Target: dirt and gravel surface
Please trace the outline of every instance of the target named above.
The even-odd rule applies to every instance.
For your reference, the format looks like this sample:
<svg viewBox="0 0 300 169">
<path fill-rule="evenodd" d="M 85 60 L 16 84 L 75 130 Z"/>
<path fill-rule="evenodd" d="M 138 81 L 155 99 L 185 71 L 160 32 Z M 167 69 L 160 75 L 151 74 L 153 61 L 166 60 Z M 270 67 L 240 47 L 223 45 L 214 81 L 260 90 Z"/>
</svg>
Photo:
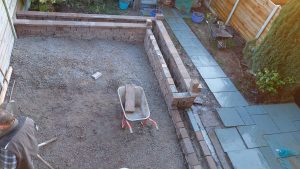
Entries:
<svg viewBox="0 0 300 169">
<path fill-rule="evenodd" d="M 146 168 L 151 169 L 178 169 L 185 168 L 184 160 L 177 139 L 174 127 L 170 118 L 156 79 L 149 64 L 142 44 L 134 44 L 112 41 L 63 39 L 55 38 L 28 37 L 18 39 L 15 44 L 12 59 L 12 65 L 14 69 L 12 80 L 16 81 L 13 98 L 19 104 L 19 110 L 17 114 L 26 115 L 34 119 L 41 128 L 37 135 L 39 142 L 47 140 L 55 136 L 59 137 L 57 141 L 41 149 L 40 154 L 56 168 L 63 169 L 67 168 L 74 169 L 114 169 L 125 167 L 132 169 Z M 153 119 L 157 120 L 160 127 L 159 132 L 150 126 L 142 128 L 138 123 L 133 126 L 134 134 L 129 134 L 128 130 L 121 130 L 121 109 L 117 94 L 117 87 L 128 83 L 133 83 L 144 88 L 149 104 Z M 91 75 L 98 71 L 103 75 L 97 80 L 92 80 Z M 41 163 L 35 160 L 36 168 L 41 169 L 47 168 Z"/>
</svg>

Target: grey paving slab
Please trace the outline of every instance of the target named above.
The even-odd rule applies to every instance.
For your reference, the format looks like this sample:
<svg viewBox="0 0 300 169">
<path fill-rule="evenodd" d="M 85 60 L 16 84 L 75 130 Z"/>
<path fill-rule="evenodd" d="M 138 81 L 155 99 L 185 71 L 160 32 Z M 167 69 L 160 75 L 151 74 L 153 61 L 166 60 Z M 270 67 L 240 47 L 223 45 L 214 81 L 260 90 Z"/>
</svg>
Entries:
<svg viewBox="0 0 300 169">
<path fill-rule="evenodd" d="M 295 124 L 294 124 L 292 119 L 283 112 L 277 111 L 273 111 L 275 112 L 270 112 L 268 113 L 269 115 L 281 132 L 287 132 L 296 131 L 298 130 Z"/>
<path fill-rule="evenodd" d="M 247 148 L 256 148 L 261 147 L 268 146 L 268 144 L 264 138 L 263 136 L 263 132 L 255 125 L 251 125 L 249 126 L 239 126 L 237 127 L 239 132 L 243 139 L 246 144 Z"/>
<path fill-rule="evenodd" d="M 273 153 L 276 157 L 279 157 L 278 152 L 277 154 L 276 149 L 284 148 L 290 150 L 296 155 L 300 155 L 300 145 L 296 138 L 294 137 L 292 133 L 280 133 L 278 134 L 264 135 L 265 138 L 271 148 L 271 149 Z"/>
<path fill-rule="evenodd" d="M 298 141 L 300 145 L 300 131 L 296 131 L 298 132 L 292 132 L 293 135 L 297 141 L 297 143 Z"/>
<path fill-rule="evenodd" d="M 193 113 L 190 109 L 190 111 L 188 111 L 188 115 L 190 120 L 190 122 L 194 131 L 200 131 L 200 130 L 199 126 L 198 126 Z"/>
<path fill-rule="evenodd" d="M 244 125 L 244 122 L 243 121 L 236 110 L 234 109 L 236 108 L 220 108 L 218 109 L 217 110 L 218 114 L 220 118 L 224 125 L 224 126 L 229 127 L 237 126 L 242 125 Z"/>
<path fill-rule="evenodd" d="M 252 106 L 246 106 L 245 108 L 250 115 L 267 114 L 265 113 L 268 113 L 264 110 L 263 106 L 259 105 L 254 105 Z"/>
<path fill-rule="evenodd" d="M 236 107 L 247 106 L 248 104 L 246 100 L 244 98 L 240 93 L 241 92 L 220 92 L 216 93 L 213 93 L 218 102 L 221 106 L 222 107 Z"/>
<path fill-rule="evenodd" d="M 236 87 L 234 85 L 229 78 L 216 78 L 214 79 L 205 79 L 205 81 L 209 88 L 212 92 L 224 92 L 233 91 L 237 91 Z"/>
<path fill-rule="evenodd" d="M 295 121 L 293 122 L 298 130 L 300 130 L 300 121 Z"/>
<path fill-rule="evenodd" d="M 184 47 L 185 52 L 190 56 L 197 55 L 201 55 L 199 56 L 204 55 L 208 55 L 209 53 L 205 50 L 207 49 L 203 49 L 198 47 Z"/>
<path fill-rule="evenodd" d="M 219 66 L 211 66 L 209 67 L 199 67 L 198 70 L 203 78 L 205 79 L 208 78 L 223 78 L 227 77 L 225 73 L 223 71 Z"/>
<path fill-rule="evenodd" d="M 263 108 L 267 111 L 265 112 L 272 113 L 281 113 L 285 114 L 286 117 L 290 118 L 290 119 L 295 121 L 296 120 L 300 120 L 300 110 L 298 106 L 294 103 L 288 103 L 284 104 L 278 104 L 264 105 Z"/>
<path fill-rule="evenodd" d="M 209 54 L 207 55 L 192 56 L 190 57 L 195 66 L 195 67 L 199 68 L 200 67 L 217 66 L 218 66 L 218 64 Z"/>
<path fill-rule="evenodd" d="M 291 156 L 293 157 L 284 158 L 280 159 L 280 162 L 284 169 L 300 169 L 300 156 Z"/>
<path fill-rule="evenodd" d="M 223 129 L 215 129 L 216 134 L 220 142 L 222 147 L 225 152 L 229 152 L 238 150 L 242 150 L 246 149 L 246 148 L 241 137 L 238 132 L 236 128 L 227 128 Z"/>
<path fill-rule="evenodd" d="M 236 109 L 243 121 L 244 121 L 245 125 L 251 125 L 255 124 L 255 123 L 247 111 L 244 107 L 236 107 Z"/>
<path fill-rule="evenodd" d="M 183 31 L 179 30 L 174 30 L 173 32 L 175 36 L 176 36 L 179 41 L 181 40 L 179 39 L 194 39 L 195 37 L 195 36 L 192 31 L 186 30 Z"/>
<path fill-rule="evenodd" d="M 232 163 L 234 169 L 271 169 L 266 160 L 263 156 L 259 149 L 248 149 L 244 150 L 228 152 L 228 155 Z"/>
<path fill-rule="evenodd" d="M 251 116 L 254 121 L 259 128 L 263 130 L 262 131 L 266 134 L 272 134 L 281 132 L 279 130 L 279 129 L 272 120 L 268 114 L 264 114 L 266 115 L 253 115 Z"/>
<path fill-rule="evenodd" d="M 190 46 L 193 44 L 193 45 L 200 44 L 200 41 L 196 38 L 198 37 L 196 37 L 192 39 L 188 39 L 184 38 L 185 39 L 180 39 L 179 43 L 180 41 L 180 43 L 183 47 Z"/>
<path fill-rule="evenodd" d="M 263 155 L 269 165 L 271 169 L 282 169 L 282 167 L 280 163 L 278 158 L 275 157 L 270 147 L 260 147 L 259 149 L 260 151 Z"/>
</svg>

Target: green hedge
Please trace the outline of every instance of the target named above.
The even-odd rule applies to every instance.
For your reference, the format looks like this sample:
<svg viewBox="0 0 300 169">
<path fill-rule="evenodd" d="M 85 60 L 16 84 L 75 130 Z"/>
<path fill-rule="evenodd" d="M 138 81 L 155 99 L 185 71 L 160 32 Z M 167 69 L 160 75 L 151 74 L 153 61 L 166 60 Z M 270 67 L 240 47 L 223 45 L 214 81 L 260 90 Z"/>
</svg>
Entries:
<svg viewBox="0 0 300 169">
<path fill-rule="evenodd" d="M 274 22 L 270 30 L 265 38 L 262 42 L 258 47 L 253 49 L 250 44 L 245 51 L 251 51 L 251 55 L 252 68 L 254 72 L 258 72 L 266 68 L 270 70 L 273 70 L 278 72 L 282 78 L 290 77 L 295 78 L 296 82 L 296 86 L 300 84 L 300 0 L 289 0 L 287 4 L 283 7 L 279 15 Z M 249 54 L 245 53 L 246 56 L 249 60 Z"/>
</svg>

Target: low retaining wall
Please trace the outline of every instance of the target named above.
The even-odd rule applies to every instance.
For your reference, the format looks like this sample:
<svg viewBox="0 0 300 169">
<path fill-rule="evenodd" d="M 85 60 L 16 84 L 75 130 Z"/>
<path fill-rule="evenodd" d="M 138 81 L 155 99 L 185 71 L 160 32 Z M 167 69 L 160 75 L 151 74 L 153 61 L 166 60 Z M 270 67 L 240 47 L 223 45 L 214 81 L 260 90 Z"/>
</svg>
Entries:
<svg viewBox="0 0 300 169">
<path fill-rule="evenodd" d="M 152 67 L 159 82 L 160 87 L 163 94 L 166 102 L 170 110 L 171 109 L 184 108 L 188 108 L 192 106 L 195 98 L 198 96 L 200 91 L 197 93 L 190 92 L 186 92 L 186 87 L 183 92 L 182 89 L 176 86 L 180 85 L 182 84 L 173 82 L 176 81 L 182 81 L 182 79 L 176 79 L 180 77 L 179 76 L 175 76 L 170 72 L 174 69 L 179 69 L 176 65 L 172 65 L 170 68 L 168 64 L 167 64 L 158 44 L 154 35 L 151 29 L 147 29 L 146 34 L 144 41 L 144 43 L 145 49 Z M 191 83 L 192 79 L 185 79 L 187 80 Z M 184 65 L 181 69 L 185 69 Z M 173 58 L 173 55 L 169 56 Z M 182 63 L 181 59 L 180 60 Z"/>
<path fill-rule="evenodd" d="M 76 13 L 70 13 L 52 12 L 48 12 L 28 11 L 18 11 L 16 15 L 17 19 L 22 19 L 43 20 L 59 20 L 76 21 L 80 21 L 101 22 L 112 22 L 133 23 L 145 23 L 147 19 L 155 20 L 155 18 L 154 17 L 134 16 L 111 15 L 88 14 Z"/>
<path fill-rule="evenodd" d="M 126 41 L 131 42 L 143 42 L 145 34 L 146 28 L 146 23 L 123 23 L 101 22 L 94 22 L 72 21 L 64 21 L 42 20 L 34 20 L 20 19 L 16 19 L 14 23 L 17 33 L 19 37 L 26 36 L 44 36 L 63 37 L 67 37 L 85 39 L 91 39 L 95 38 L 99 39 L 110 40 Z"/>
</svg>

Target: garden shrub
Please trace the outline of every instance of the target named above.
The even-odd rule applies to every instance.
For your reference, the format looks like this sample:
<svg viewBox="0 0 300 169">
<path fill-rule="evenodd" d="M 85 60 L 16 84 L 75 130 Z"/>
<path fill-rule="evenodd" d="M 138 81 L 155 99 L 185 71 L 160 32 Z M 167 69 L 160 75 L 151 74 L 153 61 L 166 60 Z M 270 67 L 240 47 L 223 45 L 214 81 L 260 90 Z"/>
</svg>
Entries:
<svg viewBox="0 0 300 169">
<path fill-rule="evenodd" d="M 300 0 L 289 0 L 287 4 L 283 6 L 279 16 L 275 20 L 272 26 L 267 35 L 259 46 L 254 49 L 251 42 L 250 44 L 251 46 L 245 49 L 245 53 L 246 57 L 252 54 L 251 61 L 252 70 L 256 73 L 267 68 L 270 72 L 274 72 L 278 73 L 278 77 L 285 78 L 291 77 L 296 80 L 294 84 L 299 86 L 300 82 L 300 9 Z M 287 87 L 285 83 L 283 87 Z"/>
</svg>

